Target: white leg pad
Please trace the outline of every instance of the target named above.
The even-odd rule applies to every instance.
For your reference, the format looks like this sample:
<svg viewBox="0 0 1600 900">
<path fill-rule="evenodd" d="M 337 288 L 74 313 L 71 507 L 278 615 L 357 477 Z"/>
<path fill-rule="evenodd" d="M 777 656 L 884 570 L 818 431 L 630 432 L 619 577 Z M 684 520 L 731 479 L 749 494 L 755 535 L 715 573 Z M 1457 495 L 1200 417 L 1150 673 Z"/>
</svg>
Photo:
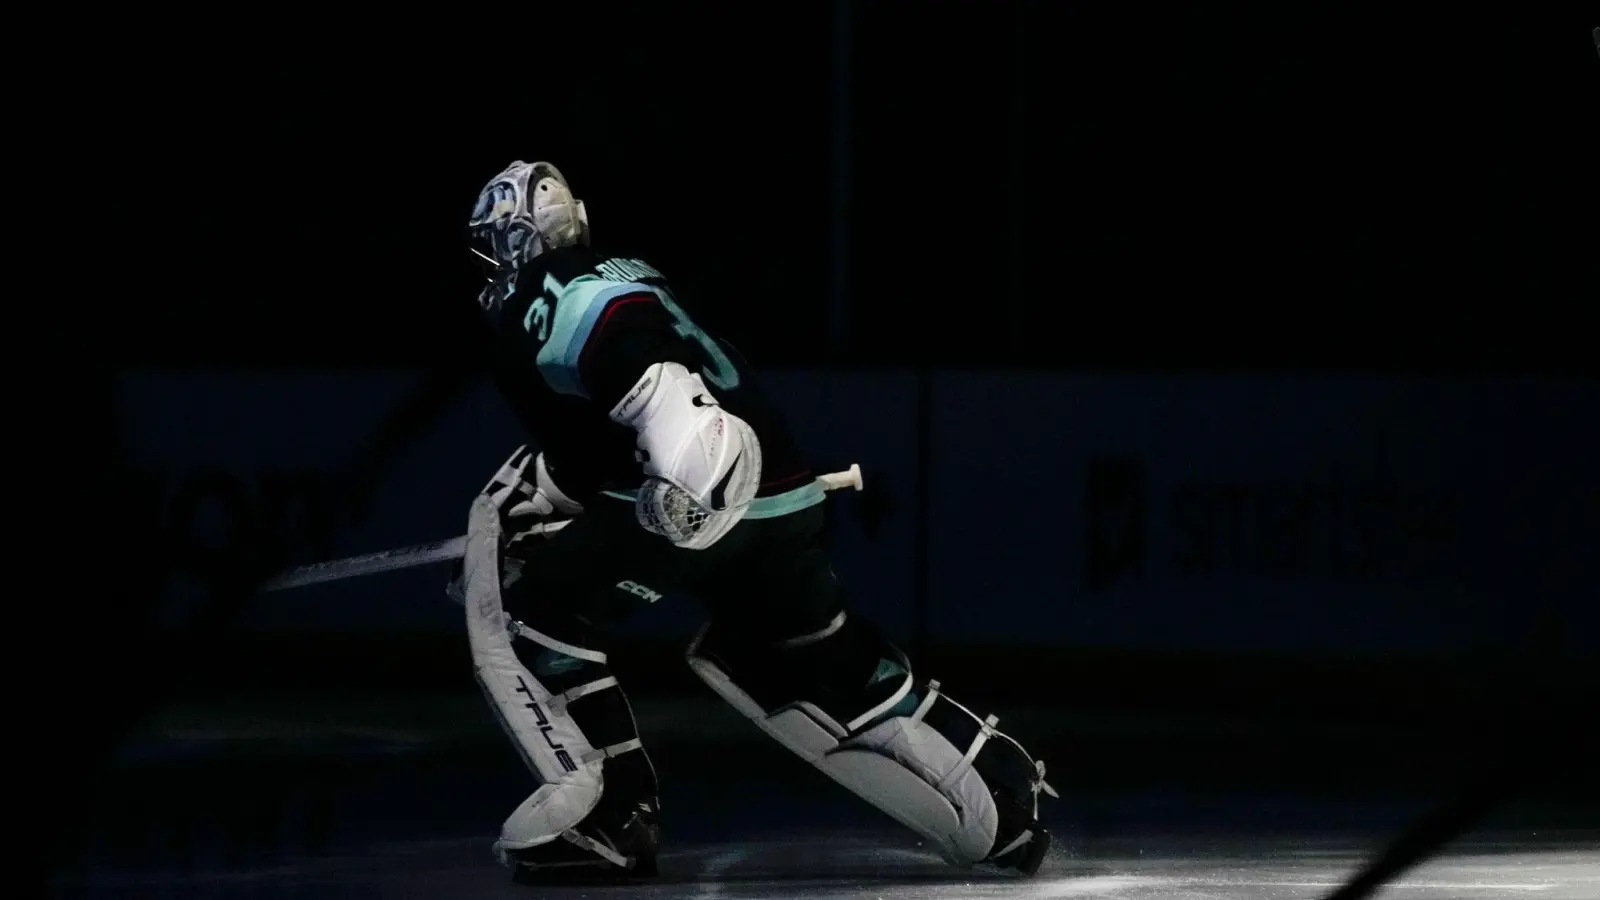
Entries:
<svg viewBox="0 0 1600 900">
<path fill-rule="evenodd" d="M 607 752 L 597 752 L 564 709 L 563 697 L 554 697 L 517 657 L 512 648 L 514 624 L 503 610 L 500 592 L 500 520 L 492 498 L 479 495 L 471 510 L 463 572 L 467 629 L 477 677 L 494 712 L 524 758 L 543 784 L 506 819 L 495 850 L 524 849 L 551 842 L 577 826 L 598 805 L 603 787 L 601 768 Z M 524 627 L 518 633 L 532 637 Z"/>
<path fill-rule="evenodd" d="M 769 715 L 713 662 L 695 654 L 698 641 L 689 648 L 688 659 L 693 670 L 712 689 L 781 744 L 930 843 L 952 864 L 966 867 L 983 861 L 994 849 L 999 815 L 987 785 L 971 765 L 982 739 L 966 752 L 956 747 L 949 739 L 921 721 L 920 715 L 893 717 L 851 737 L 847 728 L 810 703 L 797 703 Z"/>
</svg>

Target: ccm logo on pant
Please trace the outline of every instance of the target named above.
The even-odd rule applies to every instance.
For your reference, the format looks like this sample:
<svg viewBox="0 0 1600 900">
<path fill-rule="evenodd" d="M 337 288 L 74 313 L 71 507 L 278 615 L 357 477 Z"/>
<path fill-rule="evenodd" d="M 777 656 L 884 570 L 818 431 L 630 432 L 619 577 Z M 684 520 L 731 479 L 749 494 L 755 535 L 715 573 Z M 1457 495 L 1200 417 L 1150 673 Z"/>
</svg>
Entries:
<svg viewBox="0 0 1600 900">
<path fill-rule="evenodd" d="M 538 727 L 546 739 L 548 745 L 553 750 L 558 761 L 568 773 L 577 772 L 577 767 L 563 744 L 556 742 L 551 735 L 552 727 L 541 705 L 534 700 L 531 691 L 523 680 L 519 677 L 519 686 L 515 691 L 527 695 L 528 701 L 525 706 L 533 711 Z"/>
<path fill-rule="evenodd" d="M 621 590 L 631 593 L 653 603 L 661 599 L 661 594 L 630 580 L 625 580 L 618 583 L 616 587 Z"/>
</svg>

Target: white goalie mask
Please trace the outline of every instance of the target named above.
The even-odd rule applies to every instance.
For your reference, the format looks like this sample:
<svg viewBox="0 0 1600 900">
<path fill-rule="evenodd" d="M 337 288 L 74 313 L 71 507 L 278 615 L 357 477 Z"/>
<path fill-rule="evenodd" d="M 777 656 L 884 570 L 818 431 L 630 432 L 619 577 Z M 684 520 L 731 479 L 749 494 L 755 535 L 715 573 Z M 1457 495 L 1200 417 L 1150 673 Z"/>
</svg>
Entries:
<svg viewBox="0 0 1600 900">
<path fill-rule="evenodd" d="M 517 161 L 490 180 L 479 194 L 468 227 L 469 247 L 489 282 L 479 298 L 486 310 L 495 307 L 507 295 L 519 268 L 546 251 L 589 241 L 589 227 L 584 203 L 576 199 L 562 174 L 551 163 Z"/>
</svg>

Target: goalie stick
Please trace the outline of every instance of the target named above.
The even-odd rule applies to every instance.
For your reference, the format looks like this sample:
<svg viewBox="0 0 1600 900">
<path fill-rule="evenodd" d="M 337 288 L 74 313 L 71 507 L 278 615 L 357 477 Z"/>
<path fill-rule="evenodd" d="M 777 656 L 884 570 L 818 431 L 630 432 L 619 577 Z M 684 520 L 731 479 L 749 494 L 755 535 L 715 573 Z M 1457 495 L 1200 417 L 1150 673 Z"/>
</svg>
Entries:
<svg viewBox="0 0 1600 900">
<path fill-rule="evenodd" d="M 464 555 L 466 539 L 465 535 L 457 537 L 291 568 L 269 579 L 259 588 L 260 592 L 273 592 L 351 578 L 360 577 L 458 559 Z M 860 492 L 863 486 L 859 464 L 852 464 L 848 470 L 821 475 L 816 480 L 825 491 L 851 487 Z M 563 520 L 535 526 L 529 530 L 535 534 L 553 534 L 565 526 L 572 520 Z"/>
</svg>

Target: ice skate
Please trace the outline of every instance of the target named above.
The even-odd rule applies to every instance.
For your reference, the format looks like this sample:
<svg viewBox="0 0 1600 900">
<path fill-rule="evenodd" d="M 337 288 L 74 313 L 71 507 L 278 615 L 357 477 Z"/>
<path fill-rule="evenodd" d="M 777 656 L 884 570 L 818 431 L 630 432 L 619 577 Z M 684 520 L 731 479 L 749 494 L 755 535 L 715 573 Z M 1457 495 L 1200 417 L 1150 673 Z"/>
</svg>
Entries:
<svg viewBox="0 0 1600 900">
<path fill-rule="evenodd" d="M 513 869 L 513 880 L 520 884 L 547 884 L 570 880 L 647 878 L 658 874 L 657 858 L 660 842 L 659 810 L 655 803 L 649 801 L 611 810 L 603 800 L 601 804 L 583 823 L 551 842 L 527 849 L 497 849 L 503 863 Z"/>
</svg>

